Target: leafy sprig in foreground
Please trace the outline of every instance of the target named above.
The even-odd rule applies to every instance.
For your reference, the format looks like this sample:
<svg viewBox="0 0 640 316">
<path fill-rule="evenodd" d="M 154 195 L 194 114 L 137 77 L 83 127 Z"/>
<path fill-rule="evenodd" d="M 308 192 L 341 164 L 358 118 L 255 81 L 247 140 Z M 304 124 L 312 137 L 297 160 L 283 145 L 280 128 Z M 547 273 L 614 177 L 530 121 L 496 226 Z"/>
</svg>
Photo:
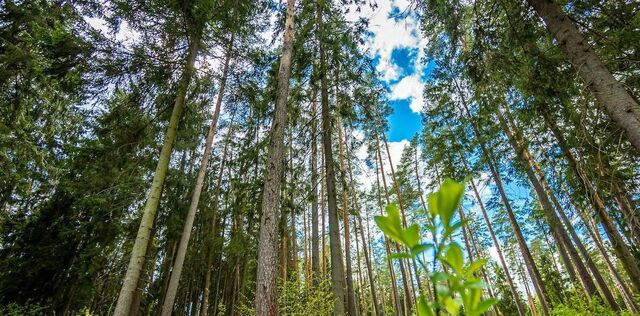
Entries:
<svg viewBox="0 0 640 316">
<path fill-rule="evenodd" d="M 375 216 L 376 223 L 386 237 L 405 247 L 407 251 L 392 254 L 391 259 L 401 259 L 417 260 L 426 273 L 429 273 L 434 294 L 429 297 L 421 290 L 417 304 L 417 312 L 419 316 L 430 316 L 445 313 L 449 315 L 458 315 L 463 309 L 465 315 L 472 316 L 481 315 L 498 301 L 494 299 L 483 299 L 483 291 L 486 285 L 474 275 L 487 261 L 483 259 L 466 262 L 461 248 L 452 238 L 453 234 L 465 225 L 465 220 L 454 220 L 454 214 L 460 206 L 464 193 L 464 183 L 459 183 L 447 178 L 441 185 L 438 191 L 430 195 L 428 201 L 429 211 L 425 210 L 427 222 L 423 227 L 433 235 L 432 242 L 421 242 L 421 226 L 415 222 L 403 227 L 397 205 L 391 204 L 386 207 L 387 216 Z M 429 251 L 433 251 L 433 271 L 429 271 L 424 255 Z M 435 270 L 436 264 L 442 265 L 442 271 Z"/>
</svg>

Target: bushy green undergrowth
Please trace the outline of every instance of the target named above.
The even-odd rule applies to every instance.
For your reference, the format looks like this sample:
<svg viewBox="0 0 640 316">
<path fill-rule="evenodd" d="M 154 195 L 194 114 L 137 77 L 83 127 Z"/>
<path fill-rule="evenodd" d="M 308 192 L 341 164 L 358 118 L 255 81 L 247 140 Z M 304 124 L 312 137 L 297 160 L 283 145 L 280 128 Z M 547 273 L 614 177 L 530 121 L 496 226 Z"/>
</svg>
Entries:
<svg viewBox="0 0 640 316">
<path fill-rule="evenodd" d="M 0 315 L 13 316 L 25 316 L 38 315 L 42 315 L 46 309 L 46 307 L 39 305 L 32 304 L 24 305 L 12 304 L 5 305 L 0 305 Z"/>
<path fill-rule="evenodd" d="M 314 286 L 301 280 L 288 280 L 283 282 L 279 285 L 278 298 L 278 311 L 280 315 L 297 316 L 324 316 L 333 314 L 333 296 L 331 290 L 331 284 L 328 278 L 319 279 L 318 285 Z M 255 313 L 253 306 L 242 305 L 238 310 L 240 315 L 245 316 L 253 316 Z"/>
<path fill-rule="evenodd" d="M 600 302 L 596 300 L 592 300 L 589 304 L 583 301 L 579 302 L 573 302 L 565 304 L 561 304 L 554 307 L 550 312 L 550 316 L 629 316 L 636 315 L 628 311 L 624 311 L 616 312 L 605 306 Z"/>
</svg>

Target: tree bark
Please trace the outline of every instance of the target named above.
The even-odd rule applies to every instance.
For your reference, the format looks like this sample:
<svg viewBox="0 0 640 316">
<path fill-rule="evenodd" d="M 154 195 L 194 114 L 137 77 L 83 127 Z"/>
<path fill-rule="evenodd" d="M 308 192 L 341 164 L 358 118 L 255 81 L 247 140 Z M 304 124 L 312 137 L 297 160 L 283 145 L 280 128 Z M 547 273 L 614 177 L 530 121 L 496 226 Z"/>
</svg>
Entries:
<svg viewBox="0 0 640 316">
<path fill-rule="evenodd" d="M 327 199 L 329 226 L 329 238 L 331 261 L 331 269 L 332 291 L 334 298 L 334 315 L 341 316 L 345 314 L 345 278 L 344 269 L 342 261 L 342 253 L 340 237 L 340 231 L 337 206 L 337 196 L 335 180 L 336 179 L 334 167 L 332 140 L 331 134 L 332 128 L 331 115 L 329 105 L 326 58 L 324 48 L 324 39 L 322 36 L 324 30 L 323 23 L 323 3 L 319 2 L 317 9 L 318 34 L 320 34 L 319 46 L 321 89 L 322 138 L 325 164 L 325 177 L 327 192 Z"/>
<path fill-rule="evenodd" d="M 311 276 L 315 285 L 317 285 L 317 281 L 320 273 L 319 247 L 318 214 L 318 192 L 317 188 L 318 184 L 317 159 L 317 109 L 317 103 L 316 101 L 317 93 L 315 90 L 313 93 L 312 105 L 311 140 L 311 156 L 310 161 L 312 191 L 311 220 L 311 264 L 313 275 Z"/>
<path fill-rule="evenodd" d="M 206 140 L 202 159 L 199 168 L 189 207 L 183 228 L 183 230 L 170 276 L 169 286 L 165 295 L 161 316 L 170 316 L 172 312 L 186 254 L 193 228 L 193 224 L 198 207 L 201 194 L 203 188 L 212 149 L 213 139 L 216 132 L 218 119 L 220 115 L 223 96 L 225 91 L 226 83 L 234 38 L 232 34 L 227 51 L 215 107 L 212 117 Z"/>
<path fill-rule="evenodd" d="M 404 315 L 400 307 L 399 298 L 397 287 L 397 283 L 395 274 L 391 260 L 386 260 L 391 280 L 392 294 L 393 305 L 394 309 L 395 315 Z M 379 168 L 381 161 L 379 150 L 379 147 L 376 147 L 376 156 L 375 160 L 376 172 L 376 192 L 378 205 L 381 216 L 384 216 L 383 205 L 380 189 L 380 184 L 379 175 L 380 173 Z M 388 239 L 383 235 L 385 245 L 386 257 L 390 259 L 391 253 Z"/>
<path fill-rule="evenodd" d="M 496 114 L 501 125 L 508 137 L 513 148 L 521 162 L 527 176 L 537 196 L 550 228 L 553 236 L 558 246 L 563 245 L 565 251 L 559 251 L 566 268 L 574 267 L 581 284 L 588 296 L 591 297 L 597 293 L 597 289 L 578 253 L 573 244 L 556 213 L 544 188 L 547 180 L 543 177 L 539 179 L 536 174 L 533 159 L 522 139 L 512 129 L 507 122 L 500 110 L 496 110 Z"/>
<path fill-rule="evenodd" d="M 347 158 L 347 163 L 351 188 L 353 203 L 358 214 L 356 216 L 358 222 L 354 224 L 356 231 L 359 224 L 360 228 L 360 235 L 362 242 L 366 268 L 367 268 L 367 273 L 372 301 L 374 315 L 379 316 L 383 314 L 378 302 L 377 294 L 376 293 L 371 260 L 369 256 L 367 240 L 364 234 L 364 228 L 362 224 L 362 220 L 359 212 L 360 208 L 356 192 L 355 181 L 351 160 Z M 345 139 L 347 156 L 349 157 L 349 147 L 347 139 Z"/>
<path fill-rule="evenodd" d="M 629 310 L 637 314 L 640 310 L 633 299 L 633 296 L 619 272 L 609 257 L 608 253 L 599 237 L 599 233 L 594 230 L 592 225 L 592 221 L 587 214 L 579 208 L 565 186 L 561 182 L 561 186 L 565 194 L 568 198 L 570 204 L 581 220 L 588 234 L 594 242 L 610 274 L 611 278 L 616 286 L 625 304 Z M 556 171 L 556 176 L 560 178 L 559 174 Z"/>
<path fill-rule="evenodd" d="M 469 109 L 461 89 L 456 80 L 455 87 L 462 101 L 461 103 L 468 118 L 473 122 L 472 125 L 476 139 L 478 140 L 482 153 L 488 166 L 506 210 L 510 224 L 514 233 L 528 273 L 531 278 L 535 290 L 538 295 L 544 315 L 549 315 L 550 301 L 547 291 L 543 284 L 541 275 L 534 261 L 525 239 L 524 238 L 520 227 L 515 216 L 503 186 L 501 177 L 497 165 L 493 159 L 493 151 L 487 148 L 481 135 L 480 129 L 474 120 Z"/>
<path fill-rule="evenodd" d="M 150 235 L 156 215 L 173 148 L 177 133 L 178 126 L 184 110 L 187 92 L 192 77 L 195 71 L 194 66 L 200 41 L 199 35 L 197 35 L 190 39 L 189 46 L 186 58 L 186 64 L 176 92 L 176 98 L 169 123 L 152 182 L 151 188 L 142 214 L 142 218 L 132 250 L 130 259 L 124 280 L 119 295 L 114 312 L 114 316 L 128 316 L 130 310 L 134 292 L 140 276 L 145 260 L 145 256 Z"/>
<path fill-rule="evenodd" d="M 613 121 L 626 132 L 627 138 L 636 149 L 640 151 L 640 108 L 638 104 L 620 82 L 616 80 L 599 57 L 572 20 L 554 0 L 527 0 L 544 22 L 551 35 L 556 39 L 559 45 L 575 68 L 580 76 Z"/>
<path fill-rule="evenodd" d="M 394 167 L 392 162 L 387 140 L 385 133 L 382 130 L 382 136 L 390 167 L 394 189 L 396 190 L 396 194 L 399 208 L 401 212 L 402 221 L 405 228 L 407 226 L 404 203 L 397 179 Z M 419 273 L 415 259 L 411 260 L 407 259 L 406 266 L 409 280 L 409 284 L 412 290 L 409 299 L 408 310 L 410 310 L 413 303 L 415 303 L 415 298 L 413 294 L 417 292 L 414 287 L 413 279 L 414 274 L 415 275 L 416 283 L 418 288 L 422 288 L 421 283 L 419 277 Z"/>
<path fill-rule="evenodd" d="M 469 182 L 470 182 L 475 196 L 480 208 L 483 217 L 486 224 L 494 245 L 499 258 L 500 263 L 505 273 L 506 280 L 512 295 L 518 311 L 518 316 L 524 316 L 526 313 L 521 303 L 520 297 L 518 293 L 510 273 L 507 265 L 499 242 L 496 236 L 492 225 L 487 212 L 476 185 L 472 178 Z M 467 174 L 471 174 L 466 161 L 462 159 L 465 170 Z"/>
<path fill-rule="evenodd" d="M 340 174 L 342 186 L 342 203 L 344 235 L 344 239 L 346 272 L 346 276 L 347 304 L 349 315 L 356 316 L 357 312 L 354 288 L 350 245 L 350 234 L 349 215 L 346 179 L 346 170 L 344 160 L 345 160 L 342 127 L 340 117 L 338 117 L 337 127 L 338 131 L 338 142 L 340 170 Z M 339 94 L 336 93 L 336 100 Z"/>
<path fill-rule="evenodd" d="M 206 269 L 203 288 L 202 301 L 201 316 L 208 316 L 209 297 L 211 282 L 211 275 L 213 270 L 214 252 L 214 239 L 216 239 L 218 222 L 219 200 L 221 191 L 222 181 L 224 177 L 225 166 L 227 165 L 228 149 L 229 145 L 234 129 L 234 121 L 237 109 L 236 107 L 233 112 L 230 122 L 230 126 L 227 133 L 223 149 L 221 161 L 217 177 L 216 184 L 214 191 L 214 196 L 211 207 L 212 213 L 208 242 L 204 245 L 207 247 L 207 258 Z"/>
<path fill-rule="evenodd" d="M 548 127 L 558 142 L 558 144 L 566 160 L 568 165 L 576 175 L 581 184 L 586 191 L 587 197 L 591 203 L 602 224 L 614 250 L 618 258 L 629 275 L 631 281 L 636 291 L 640 291 L 640 268 L 627 245 L 612 220 L 606 208 L 603 200 L 599 192 L 594 187 L 592 183 L 574 155 L 570 150 L 565 138 L 556 124 L 549 116 L 549 112 L 543 112 L 543 117 Z"/>
<path fill-rule="evenodd" d="M 409 315 L 411 308 L 411 291 L 409 285 L 409 277 L 403 260 L 398 260 L 402 278 L 403 288 L 405 296 L 403 300 L 403 305 L 399 306 L 403 308 L 402 311 L 403 315 Z M 381 152 L 379 145 L 380 141 L 376 138 L 377 148 L 376 146 L 379 162 L 380 174 L 382 181 L 382 186 L 384 190 L 384 194 L 386 201 L 387 205 L 391 204 L 390 195 L 388 190 Z M 398 243 L 393 243 L 396 252 L 402 252 L 398 244 Z"/>
<path fill-rule="evenodd" d="M 293 48 L 295 0 L 288 0 L 283 39 L 283 44 L 278 75 L 277 92 L 274 117 L 271 128 L 267 165 L 265 169 L 262 203 L 262 215 L 259 236 L 257 273 L 255 299 L 255 310 L 257 316 L 277 316 L 277 295 L 276 291 L 278 258 L 278 216 L 281 198 L 280 194 L 282 178 L 284 170 L 284 133 L 287 122 L 287 103 Z"/>
</svg>

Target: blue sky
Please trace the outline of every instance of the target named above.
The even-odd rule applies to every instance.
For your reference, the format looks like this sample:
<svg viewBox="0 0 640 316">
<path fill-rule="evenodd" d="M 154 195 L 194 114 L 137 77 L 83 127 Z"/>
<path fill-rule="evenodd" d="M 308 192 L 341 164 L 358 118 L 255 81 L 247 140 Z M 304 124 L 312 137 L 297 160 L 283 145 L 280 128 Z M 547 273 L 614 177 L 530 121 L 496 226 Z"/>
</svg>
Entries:
<svg viewBox="0 0 640 316">
<path fill-rule="evenodd" d="M 422 127 L 420 114 L 411 109 L 412 98 L 400 98 L 389 101 L 393 111 L 388 117 L 389 125 L 390 128 L 387 136 L 389 141 L 394 142 L 411 139 Z M 389 88 L 400 83 L 404 79 L 413 76 L 418 76 L 423 80 L 429 76 L 433 68 L 432 64 L 428 64 L 424 67 L 416 67 L 416 63 L 424 63 L 418 59 L 419 51 L 419 47 L 400 47 L 392 49 L 391 56 L 391 63 L 397 67 L 399 76 L 397 80 L 391 80 L 388 84 Z"/>
<path fill-rule="evenodd" d="M 369 20 L 369 35 L 364 48 L 375 61 L 380 80 L 385 84 L 388 90 L 387 98 L 393 111 L 388 117 L 389 124 L 388 141 L 395 144 L 396 152 L 391 154 L 399 159 L 402 149 L 414 135 L 421 130 L 421 120 L 420 113 L 424 105 L 423 94 L 424 81 L 431 71 L 432 65 L 428 63 L 425 65 L 424 47 L 426 42 L 421 35 L 419 18 L 413 14 L 406 14 L 411 2 L 407 0 L 388 0 L 377 2 L 378 6 L 374 8 L 363 6 L 361 12 L 357 13 L 358 18 L 363 17 Z"/>
</svg>

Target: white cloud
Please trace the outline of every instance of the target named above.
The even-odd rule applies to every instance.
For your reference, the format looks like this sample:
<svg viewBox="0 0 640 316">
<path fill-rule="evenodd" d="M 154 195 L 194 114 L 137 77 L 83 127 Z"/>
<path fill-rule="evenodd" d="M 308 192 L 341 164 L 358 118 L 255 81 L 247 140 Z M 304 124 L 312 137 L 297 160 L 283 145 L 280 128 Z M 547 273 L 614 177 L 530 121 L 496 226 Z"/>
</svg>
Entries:
<svg viewBox="0 0 640 316">
<path fill-rule="evenodd" d="M 134 30 L 130 28 L 128 23 L 125 21 L 121 21 L 118 31 L 114 33 L 112 29 L 108 25 L 106 21 L 102 18 L 92 17 L 84 17 L 85 22 L 87 22 L 91 27 L 100 32 L 105 36 L 122 44 L 126 47 L 130 48 L 133 44 L 140 40 L 140 34 Z"/>
<path fill-rule="evenodd" d="M 395 169 L 397 170 L 404 148 L 409 145 L 409 141 L 405 139 L 400 141 L 394 142 L 388 142 L 390 157 L 391 155 L 391 160 Z M 387 156 L 383 156 L 383 160 L 388 160 Z M 388 165 L 388 161 L 385 161 L 385 165 Z M 390 170 L 385 170 L 386 172 L 390 172 Z M 385 153 L 383 150 L 383 154 Z"/>
<path fill-rule="evenodd" d="M 410 2 L 405 0 L 389 0 L 376 2 L 378 6 L 375 10 L 366 5 L 360 6 L 361 12 L 355 11 L 355 6 L 351 7 L 346 17 L 351 21 L 355 21 L 361 17 L 369 19 L 369 31 L 374 35 L 365 42 L 365 49 L 368 49 L 373 56 L 379 56 L 379 62 L 376 69 L 380 73 L 382 80 L 388 82 L 399 80 L 401 75 L 398 65 L 394 64 L 391 58 L 394 49 L 403 48 L 420 48 L 418 59 L 422 56 L 422 47 L 424 47 L 424 41 L 420 36 L 419 21 L 416 17 L 411 15 L 397 20 L 389 16 L 393 11 L 395 7 L 402 13 L 406 12 L 410 5 Z M 421 72 L 422 67 L 418 66 L 415 71 Z"/>
<path fill-rule="evenodd" d="M 424 103 L 423 92 L 424 83 L 420 79 L 419 74 L 415 74 L 410 76 L 405 77 L 396 84 L 391 88 L 390 100 L 401 100 L 410 99 L 410 107 L 413 112 L 419 113 L 422 111 Z"/>
<path fill-rule="evenodd" d="M 365 190 L 371 189 L 376 184 L 376 172 L 375 167 L 369 167 L 363 163 L 368 156 L 366 145 L 362 144 L 356 151 L 357 161 L 361 163 L 355 167 L 360 171 L 356 178 L 357 183 Z M 388 142 L 390 157 L 396 171 L 398 168 L 404 148 L 409 145 L 408 139 L 395 142 Z M 380 147 L 383 163 L 384 170 L 386 175 L 387 185 L 391 185 L 391 170 L 389 165 L 387 153 L 383 143 L 380 143 Z M 356 133 L 353 134 L 356 138 L 360 135 L 355 135 Z"/>
</svg>

